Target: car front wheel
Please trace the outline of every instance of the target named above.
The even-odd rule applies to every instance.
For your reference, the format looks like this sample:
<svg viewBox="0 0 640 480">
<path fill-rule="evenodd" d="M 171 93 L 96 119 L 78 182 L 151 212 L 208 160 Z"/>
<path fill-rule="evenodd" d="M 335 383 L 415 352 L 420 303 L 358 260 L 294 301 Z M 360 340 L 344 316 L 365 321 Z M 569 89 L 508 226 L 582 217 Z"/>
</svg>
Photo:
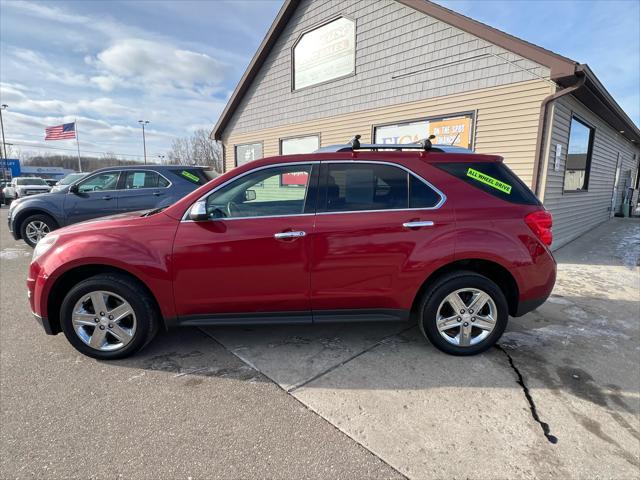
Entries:
<svg viewBox="0 0 640 480">
<path fill-rule="evenodd" d="M 25 219 L 20 226 L 20 232 L 23 239 L 29 246 L 34 247 L 38 241 L 51 231 L 57 228 L 56 222 L 49 215 L 43 214 L 35 214 L 37 215 L 32 215 Z"/>
<path fill-rule="evenodd" d="M 471 355 L 483 352 L 495 344 L 505 330 L 508 319 L 508 305 L 504 293 L 493 281 L 477 273 L 464 271 L 448 274 L 439 279 L 425 295 L 422 302 L 419 324 L 423 333 L 431 343 L 443 352 L 455 355 Z"/>
<path fill-rule="evenodd" d="M 159 316 L 154 301 L 144 287 L 135 280 L 121 274 L 100 274 L 82 281 L 72 288 L 66 296 L 61 307 L 61 327 L 68 341 L 81 353 L 99 359 L 114 359 L 126 357 L 138 351 L 151 341 L 157 330 Z"/>
</svg>

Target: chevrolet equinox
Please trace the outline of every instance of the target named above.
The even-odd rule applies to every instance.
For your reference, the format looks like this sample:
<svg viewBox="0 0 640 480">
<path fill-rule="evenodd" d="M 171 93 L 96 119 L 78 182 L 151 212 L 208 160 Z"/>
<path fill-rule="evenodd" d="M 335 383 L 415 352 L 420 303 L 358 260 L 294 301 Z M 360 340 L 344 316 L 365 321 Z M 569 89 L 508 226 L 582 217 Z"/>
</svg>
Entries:
<svg viewBox="0 0 640 480">
<path fill-rule="evenodd" d="M 556 265 L 549 248 L 552 242 L 551 217 L 528 187 L 498 157 L 422 143 L 420 148 L 360 145 L 356 137 L 351 145 L 322 149 L 317 153 L 268 158 L 242 165 L 206 184 L 170 206 L 143 212 L 132 212 L 69 226 L 50 233 L 36 244 L 27 282 L 31 309 L 48 334 L 62 333 L 79 352 L 100 359 L 124 358 L 145 346 L 160 327 L 285 323 L 296 324 L 359 321 L 416 321 L 425 337 L 438 349 L 453 355 L 474 355 L 492 346 L 502 335 L 509 316 L 521 316 L 545 302 L 555 283 Z"/>
</svg>

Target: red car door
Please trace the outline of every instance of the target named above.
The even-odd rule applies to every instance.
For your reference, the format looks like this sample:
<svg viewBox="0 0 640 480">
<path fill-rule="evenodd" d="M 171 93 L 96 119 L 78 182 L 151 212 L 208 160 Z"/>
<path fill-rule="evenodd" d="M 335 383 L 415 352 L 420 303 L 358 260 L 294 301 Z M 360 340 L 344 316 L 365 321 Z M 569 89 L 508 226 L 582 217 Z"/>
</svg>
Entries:
<svg viewBox="0 0 640 480">
<path fill-rule="evenodd" d="M 180 323 L 187 324 L 202 321 L 225 323 L 256 321 L 310 322 L 310 240 L 313 227 L 317 181 L 317 165 L 306 163 L 264 167 L 245 174 L 220 187 L 200 201 L 206 209 L 207 220 L 201 221 L 182 220 L 175 237 L 173 256 L 175 301 Z"/>
<path fill-rule="evenodd" d="M 424 272 L 454 258 L 453 212 L 446 204 L 444 195 L 402 167 L 381 162 L 323 162 L 321 173 L 321 190 L 312 244 L 313 258 L 311 273 L 313 321 L 333 320 L 338 312 L 355 319 L 366 320 L 403 319 L 407 317 L 417 290 L 426 278 Z"/>
</svg>

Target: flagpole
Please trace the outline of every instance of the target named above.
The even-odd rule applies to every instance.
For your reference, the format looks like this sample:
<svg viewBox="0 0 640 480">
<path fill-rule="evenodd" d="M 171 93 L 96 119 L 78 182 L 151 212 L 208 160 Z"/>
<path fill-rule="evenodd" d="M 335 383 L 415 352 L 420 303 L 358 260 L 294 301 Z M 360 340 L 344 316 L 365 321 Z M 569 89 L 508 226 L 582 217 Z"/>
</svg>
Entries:
<svg viewBox="0 0 640 480">
<path fill-rule="evenodd" d="M 75 133 L 77 146 L 78 162 L 79 173 L 82 173 L 81 157 L 80 154 L 79 141 L 78 126 L 77 119 L 78 118 L 74 119 L 75 127 Z"/>
</svg>

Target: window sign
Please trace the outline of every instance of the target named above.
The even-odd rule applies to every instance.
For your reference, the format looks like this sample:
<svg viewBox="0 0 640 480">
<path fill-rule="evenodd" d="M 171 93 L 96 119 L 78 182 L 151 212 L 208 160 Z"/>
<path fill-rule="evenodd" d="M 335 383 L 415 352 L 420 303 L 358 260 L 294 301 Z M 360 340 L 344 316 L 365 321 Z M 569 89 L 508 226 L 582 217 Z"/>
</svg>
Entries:
<svg viewBox="0 0 640 480">
<path fill-rule="evenodd" d="M 375 143 L 382 144 L 403 144 L 414 143 L 429 137 L 434 134 L 436 138 L 431 142 L 435 144 L 451 145 L 471 149 L 472 143 L 472 115 L 458 115 L 458 116 L 435 118 L 375 127 Z"/>
<path fill-rule="evenodd" d="M 301 186 L 306 187 L 308 180 L 308 172 L 293 172 L 291 173 L 286 173 L 282 174 L 281 179 L 281 186 Z"/>
<path fill-rule="evenodd" d="M 260 143 L 254 143 L 250 144 L 236 145 L 236 166 L 240 166 L 252 161 L 259 159 L 263 157 L 262 144 Z"/>
<path fill-rule="evenodd" d="M 133 174 L 133 178 L 132 187 L 135 188 L 139 188 L 144 187 L 145 183 L 145 178 L 146 172 L 136 172 Z"/>
<path fill-rule="evenodd" d="M 294 48 L 294 68 L 293 89 L 299 89 L 351 74 L 355 68 L 355 22 L 346 18 L 339 18 L 333 21 L 304 34 Z"/>
</svg>

